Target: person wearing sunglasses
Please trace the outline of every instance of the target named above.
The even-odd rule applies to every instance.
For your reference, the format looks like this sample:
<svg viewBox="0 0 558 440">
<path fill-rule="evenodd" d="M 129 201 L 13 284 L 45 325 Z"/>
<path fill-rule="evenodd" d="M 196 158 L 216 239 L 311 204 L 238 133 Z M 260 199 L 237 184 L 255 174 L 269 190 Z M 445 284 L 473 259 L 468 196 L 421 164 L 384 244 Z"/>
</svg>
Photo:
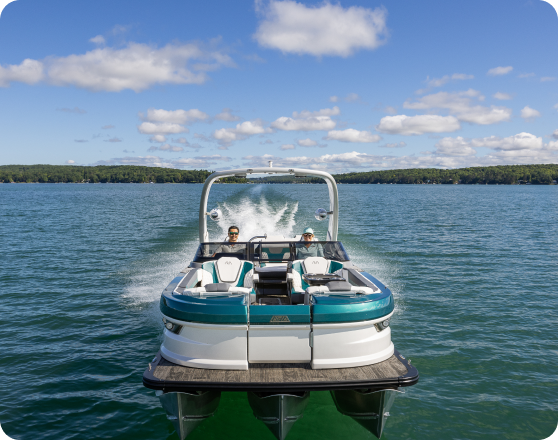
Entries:
<svg viewBox="0 0 558 440">
<path fill-rule="evenodd" d="M 239 228 L 236 226 L 230 226 L 228 230 L 228 242 L 220 245 L 215 251 L 214 256 L 218 253 L 245 253 L 246 249 L 246 245 L 237 243 L 239 236 Z"/>
<path fill-rule="evenodd" d="M 324 256 L 322 244 L 314 242 L 314 232 L 312 228 L 308 227 L 304 231 L 302 235 L 301 243 L 297 243 L 296 248 L 296 259 L 304 259 L 310 257 L 322 257 Z"/>
</svg>

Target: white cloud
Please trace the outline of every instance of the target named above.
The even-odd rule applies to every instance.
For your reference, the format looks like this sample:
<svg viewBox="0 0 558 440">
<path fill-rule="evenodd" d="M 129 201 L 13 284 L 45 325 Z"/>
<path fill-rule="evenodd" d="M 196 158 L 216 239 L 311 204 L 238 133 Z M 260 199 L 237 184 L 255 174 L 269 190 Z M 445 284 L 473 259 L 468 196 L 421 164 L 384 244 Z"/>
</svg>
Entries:
<svg viewBox="0 0 558 440">
<path fill-rule="evenodd" d="M 0 66 L 0 87 L 8 87 L 11 82 L 22 82 L 28 84 L 35 84 L 41 81 L 44 77 L 43 69 L 44 69 L 43 63 L 39 61 L 29 59 L 25 59 L 20 65 L 9 65 L 5 67 Z"/>
<path fill-rule="evenodd" d="M 237 124 L 235 128 L 224 128 L 213 131 L 213 137 L 223 144 L 227 145 L 234 141 L 244 139 L 253 135 L 267 133 L 272 131 L 268 128 L 263 127 L 263 122 L 258 119 L 251 121 L 247 121 Z"/>
<path fill-rule="evenodd" d="M 109 125 L 102 126 L 101 129 L 110 129 L 115 128 L 115 126 L 111 124 L 107 124 Z"/>
<path fill-rule="evenodd" d="M 104 140 L 104 142 L 117 143 L 122 142 L 122 139 L 115 137 L 111 138 L 107 140 Z"/>
<path fill-rule="evenodd" d="M 540 82 L 549 82 L 554 81 L 558 78 L 554 77 L 541 77 L 540 80 Z"/>
<path fill-rule="evenodd" d="M 73 160 L 68 160 L 64 163 L 69 164 L 75 164 L 75 161 Z"/>
<path fill-rule="evenodd" d="M 318 142 L 309 138 L 306 139 L 298 140 L 297 143 L 299 146 L 306 147 L 313 147 L 317 145 L 318 143 Z"/>
<path fill-rule="evenodd" d="M 378 142 L 383 138 L 380 136 L 372 133 L 368 131 L 361 131 L 354 129 L 348 129 L 344 130 L 337 130 L 329 131 L 325 139 L 330 140 L 335 140 L 343 142 L 360 143 L 371 143 Z"/>
<path fill-rule="evenodd" d="M 105 38 L 101 35 L 97 35 L 89 40 L 90 42 L 101 45 L 104 45 L 106 42 Z"/>
<path fill-rule="evenodd" d="M 337 96 L 334 95 L 330 97 L 329 100 L 331 102 L 339 102 L 340 98 Z"/>
<path fill-rule="evenodd" d="M 140 113 L 140 118 L 150 122 L 165 122 L 179 124 L 187 124 L 199 121 L 203 121 L 209 119 L 209 115 L 197 109 L 186 110 L 180 109 L 171 111 L 169 110 L 149 108 L 146 115 Z"/>
<path fill-rule="evenodd" d="M 164 144 L 158 147 L 156 146 L 149 147 L 148 151 L 155 151 L 160 150 L 158 151 L 173 152 L 180 152 L 184 151 L 184 148 L 179 146 L 175 146 L 167 144 Z"/>
<path fill-rule="evenodd" d="M 178 167 L 191 167 L 201 169 L 207 169 L 212 167 L 220 162 L 229 162 L 233 159 L 227 156 L 217 155 L 210 155 L 206 156 L 199 156 L 192 158 L 185 158 L 173 160 L 172 164 Z"/>
<path fill-rule="evenodd" d="M 454 116 L 422 115 L 415 116 L 398 115 L 394 116 L 387 116 L 381 119 L 380 124 L 375 127 L 380 132 L 391 134 L 412 135 L 420 135 L 426 133 L 438 133 L 458 131 L 461 127 L 459 122 Z"/>
<path fill-rule="evenodd" d="M 83 139 L 82 139 L 74 139 L 74 142 L 79 143 L 85 143 L 90 141 Z"/>
<path fill-rule="evenodd" d="M 476 154 L 476 150 L 474 150 L 464 138 L 460 137 L 455 138 L 447 137 L 440 140 L 436 145 L 436 154 L 450 156 L 473 156 Z"/>
<path fill-rule="evenodd" d="M 492 106 L 488 107 L 472 104 L 472 98 L 483 102 L 484 98 L 477 90 L 469 89 L 468 91 L 452 93 L 446 92 L 439 92 L 435 94 L 427 95 L 414 102 L 406 101 L 403 108 L 419 110 L 437 109 L 446 109 L 460 121 L 483 125 L 493 124 L 509 120 L 512 113 L 511 109 L 504 107 Z"/>
<path fill-rule="evenodd" d="M 533 119 L 541 116 L 541 113 L 538 111 L 529 107 L 530 106 L 525 106 L 521 111 L 521 117 L 525 119 L 526 120 L 531 120 Z"/>
<path fill-rule="evenodd" d="M 505 75 L 509 73 L 513 70 L 513 66 L 508 66 L 506 67 L 498 67 L 490 69 L 487 73 L 487 75 L 492 76 L 500 76 Z"/>
<path fill-rule="evenodd" d="M 172 142 L 177 143 L 179 143 L 188 146 L 190 145 L 186 138 L 182 137 L 176 139 L 172 139 Z"/>
<path fill-rule="evenodd" d="M 289 0 L 281 1 L 273 0 L 265 7 L 257 6 L 256 10 L 263 14 L 263 19 L 260 23 L 254 37 L 261 46 L 274 49 L 278 49 L 285 53 L 308 54 L 316 56 L 326 55 L 347 57 L 360 49 L 374 49 L 384 43 L 387 36 L 387 30 L 386 23 L 387 11 L 383 8 L 370 9 L 354 6 L 345 9 L 339 5 L 333 5 L 327 2 L 315 7 L 308 7 L 304 4 Z"/>
<path fill-rule="evenodd" d="M 553 138 L 558 139 L 558 129 L 554 131 L 552 135 L 552 137 L 555 137 Z"/>
<path fill-rule="evenodd" d="M 535 76 L 535 73 L 526 73 L 518 75 L 518 78 L 527 78 Z"/>
<path fill-rule="evenodd" d="M 148 122 L 144 122 L 138 126 L 138 131 L 143 134 L 164 135 L 172 134 L 185 133 L 189 132 L 189 129 L 178 124 L 169 122 L 159 123 Z"/>
<path fill-rule="evenodd" d="M 482 138 L 474 139 L 469 143 L 475 148 L 482 147 L 489 148 L 497 151 L 528 150 L 541 150 L 543 147 L 543 142 L 542 138 L 528 133 L 523 132 L 513 136 L 502 138 L 494 136 Z"/>
<path fill-rule="evenodd" d="M 391 106 L 387 106 L 386 108 L 385 106 L 384 112 L 389 114 L 393 115 L 397 114 L 397 110 L 396 108 Z"/>
<path fill-rule="evenodd" d="M 474 79 L 474 75 L 466 74 L 458 74 L 456 73 L 452 75 L 452 79 L 457 80 L 463 80 Z"/>
<path fill-rule="evenodd" d="M 158 134 L 156 135 L 152 135 L 149 139 L 150 143 L 151 142 L 163 143 L 166 142 L 166 137 L 163 135 Z"/>
<path fill-rule="evenodd" d="M 332 108 L 327 108 L 312 112 L 306 110 L 299 112 L 293 112 L 292 117 L 281 117 L 272 123 L 271 127 L 279 130 L 290 131 L 309 131 L 322 130 L 326 131 L 335 128 L 336 122 L 331 119 L 331 116 L 339 115 L 340 111 L 339 107 L 335 106 Z"/>
<path fill-rule="evenodd" d="M 241 118 L 237 116 L 232 114 L 232 110 L 228 108 L 224 108 L 223 111 L 215 116 L 215 119 L 225 121 L 232 122 L 240 120 Z"/>
<path fill-rule="evenodd" d="M 57 86 L 73 86 L 94 91 L 105 91 L 116 92 L 129 89 L 139 92 L 158 84 L 203 84 L 208 78 L 206 72 L 225 66 L 235 66 L 229 55 L 217 50 L 204 47 L 201 43 L 169 44 L 160 48 L 144 44 L 130 43 L 126 47 L 119 49 L 104 47 L 97 48 L 84 54 L 75 54 L 64 57 L 49 57 L 41 61 L 26 59 L 19 65 L 0 66 L 0 87 L 6 87 L 12 82 L 23 82 L 29 84 L 34 84 L 42 80 Z"/>
<path fill-rule="evenodd" d="M 284 144 L 279 148 L 282 150 L 288 150 L 295 149 L 295 145 L 291 144 Z"/>
<path fill-rule="evenodd" d="M 493 96 L 495 99 L 502 100 L 511 100 L 512 98 L 513 97 L 509 94 L 500 92 L 498 92 L 493 95 Z"/>
</svg>

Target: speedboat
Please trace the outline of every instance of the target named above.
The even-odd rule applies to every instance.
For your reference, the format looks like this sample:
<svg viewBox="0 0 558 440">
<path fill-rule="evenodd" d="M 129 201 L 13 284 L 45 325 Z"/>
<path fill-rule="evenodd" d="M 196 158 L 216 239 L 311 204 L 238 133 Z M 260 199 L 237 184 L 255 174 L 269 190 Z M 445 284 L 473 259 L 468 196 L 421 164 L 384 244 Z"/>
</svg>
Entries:
<svg viewBox="0 0 558 440">
<path fill-rule="evenodd" d="M 336 181 L 324 171 L 273 167 L 240 169 L 212 173 L 206 180 L 201 195 L 199 217 L 199 246 L 191 263 L 174 278 L 161 294 L 160 305 L 164 327 L 164 338 L 159 352 L 144 373 L 143 384 L 156 391 L 181 440 L 217 410 L 222 391 L 246 392 L 255 416 L 264 423 L 278 439 L 283 440 L 294 423 L 302 417 L 310 392 L 316 390 L 329 390 L 338 411 L 351 417 L 379 438 L 395 396 L 401 388 L 418 383 L 418 370 L 394 348 L 391 338 L 390 320 L 394 312 L 394 299 L 391 291 L 379 280 L 352 263 L 343 245 L 338 239 L 339 203 Z M 243 177 L 256 174 L 278 174 L 299 177 L 319 177 L 326 181 L 329 194 L 329 209 L 316 209 L 315 219 L 329 221 L 326 240 L 306 240 L 300 235 L 288 237 L 262 233 L 242 242 L 228 243 L 209 241 L 208 218 L 219 223 L 223 216 L 219 207 L 208 212 L 208 199 L 211 186 L 219 179 L 232 176 Z"/>
</svg>

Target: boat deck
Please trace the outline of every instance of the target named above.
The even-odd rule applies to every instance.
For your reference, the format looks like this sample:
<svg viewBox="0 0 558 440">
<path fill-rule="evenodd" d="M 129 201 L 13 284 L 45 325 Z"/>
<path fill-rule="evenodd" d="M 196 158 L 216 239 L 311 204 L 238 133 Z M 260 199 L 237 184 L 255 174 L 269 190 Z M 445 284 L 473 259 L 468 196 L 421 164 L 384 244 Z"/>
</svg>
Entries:
<svg viewBox="0 0 558 440">
<path fill-rule="evenodd" d="M 167 392 L 178 391 L 200 391 L 214 389 L 225 391 L 253 391 L 266 392 L 283 390 L 300 391 L 365 388 L 370 389 L 395 388 L 414 385 L 418 382 L 419 375 L 417 369 L 395 350 L 395 355 L 384 361 L 376 364 L 358 367 L 312 370 L 310 364 L 250 364 L 248 370 L 213 370 L 187 367 L 174 364 L 164 359 L 159 352 L 154 360 L 150 363 L 143 376 L 143 383 L 148 388 Z"/>
</svg>

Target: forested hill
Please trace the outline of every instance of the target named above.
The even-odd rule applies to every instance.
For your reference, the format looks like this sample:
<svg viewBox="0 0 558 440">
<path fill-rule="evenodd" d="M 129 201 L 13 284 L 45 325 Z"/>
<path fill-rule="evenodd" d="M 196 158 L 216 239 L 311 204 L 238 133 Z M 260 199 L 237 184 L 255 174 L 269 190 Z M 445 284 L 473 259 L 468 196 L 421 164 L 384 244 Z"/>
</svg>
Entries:
<svg viewBox="0 0 558 440">
<path fill-rule="evenodd" d="M 376 171 L 333 175 L 338 183 L 369 184 L 513 184 L 554 184 L 558 179 L 558 164 L 550 165 L 523 165 L 479 167 L 446 170 L 433 168 L 425 169 L 411 169 Z M 7 183 L 14 182 L 65 183 L 177 183 L 203 183 L 211 172 L 207 170 L 184 170 L 139 166 L 97 166 L 93 167 L 64 165 L 0 165 L 0 182 Z M 275 183 L 323 183 L 323 179 L 305 178 L 295 178 L 291 176 L 278 176 L 259 179 L 230 178 L 222 179 L 223 183 L 244 183 L 248 182 Z"/>
<path fill-rule="evenodd" d="M 161 168 L 141 166 L 99 166 L 91 167 L 87 166 L 53 165 L 5 165 L 0 167 L 0 182 L 8 183 L 12 182 L 65 183 L 146 183 L 203 183 L 212 172 L 205 170 L 182 170 L 167 168 Z M 229 183 L 244 183 L 247 179 L 241 178 L 227 178 L 222 181 Z"/>
<path fill-rule="evenodd" d="M 423 169 L 409 169 L 376 171 L 341 174 L 334 174 L 335 180 L 339 183 L 362 184 L 551 184 L 558 179 L 558 165 L 522 165 L 479 167 L 456 169 L 437 169 L 433 168 Z M 321 178 L 295 178 L 291 176 L 279 176 L 275 177 L 271 176 L 256 180 L 265 183 L 325 183 Z"/>
<path fill-rule="evenodd" d="M 558 164 L 548 165 L 519 165 L 479 167 L 456 169 L 411 169 L 376 171 L 357 173 L 339 174 L 334 176 L 338 183 L 375 184 L 379 183 L 408 184 L 484 184 L 551 184 L 558 179 Z"/>
</svg>

